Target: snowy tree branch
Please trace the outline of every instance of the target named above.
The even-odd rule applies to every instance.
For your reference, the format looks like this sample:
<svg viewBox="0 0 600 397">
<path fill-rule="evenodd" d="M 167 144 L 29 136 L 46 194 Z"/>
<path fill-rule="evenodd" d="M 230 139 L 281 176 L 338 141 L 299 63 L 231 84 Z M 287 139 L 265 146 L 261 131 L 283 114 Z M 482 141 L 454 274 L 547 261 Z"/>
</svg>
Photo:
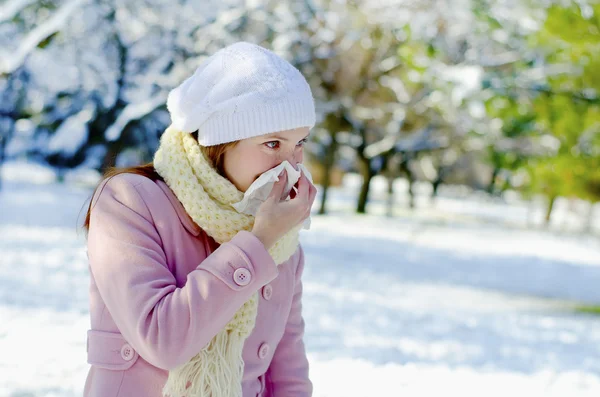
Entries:
<svg viewBox="0 0 600 397">
<path fill-rule="evenodd" d="M 13 19 L 19 12 L 30 4 L 35 2 L 35 0 L 14 0 L 6 2 L 0 10 L 0 23 Z"/>
<path fill-rule="evenodd" d="M 166 102 L 167 95 L 166 93 L 162 93 L 144 102 L 127 105 L 119 115 L 114 123 L 110 126 L 109 126 L 105 132 L 105 137 L 107 141 L 116 141 L 121 135 L 123 131 L 131 121 L 139 120 L 153 111 L 162 105 Z"/>
<path fill-rule="evenodd" d="M 2 54 L 2 62 L 0 62 L 0 73 L 10 74 L 20 67 L 24 62 L 27 57 L 41 42 L 62 29 L 71 15 L 86 0 L 73 0 L 64 6 L 44 23 L 37 27 L 27 35 L 17 50 L 10 55 L 6 53 Z"/>
</svg>

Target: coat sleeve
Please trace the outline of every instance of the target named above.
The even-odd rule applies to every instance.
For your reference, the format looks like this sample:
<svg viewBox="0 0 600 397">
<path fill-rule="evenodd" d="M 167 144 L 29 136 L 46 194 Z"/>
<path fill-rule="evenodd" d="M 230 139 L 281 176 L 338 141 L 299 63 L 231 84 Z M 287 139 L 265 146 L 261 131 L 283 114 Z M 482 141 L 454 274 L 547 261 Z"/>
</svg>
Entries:
<svg viewBox="0 0 600 397">
<path fill-rule="evenodd" d="M 249 232 L 241 231 L 229 242 L 223 244 L 188 275 L 185 286 L 178 288 L 174 276 L 168 268 L 160 237 L 154 225 L 151 212 L 136 187 L 138 180 L 118 175 L 102 186 L 92 207 L 88 237 L 88 253 L 90 268 L 101 297 L 121 334 L 145 360 L 157 367 L 169 370 L 181 365 L 197 354 L 230 320 L 241 306 L 260 288 L 278 276 L 277 266 L 260 240 Z M 247 279 L 239 283 L 234 281 L 234 272 L 242 267 Z M 149 183 L 154 183 L 144 178 Z"/>
<path fill-rule="evenodd" d="M 304 267 L 304 252 L 300 245 L 294 293 L 292 304 L 284 334 L 275 351 L 268 373 L 270 385 L 274 397 L 292 396 L 297 397 L 307 397 L 312 395 L 313 386 L 309 378 L 309 365 L 303 340 L 305 324 L 302 315 L 302 283 L 301 278 Z"/>
</svg>

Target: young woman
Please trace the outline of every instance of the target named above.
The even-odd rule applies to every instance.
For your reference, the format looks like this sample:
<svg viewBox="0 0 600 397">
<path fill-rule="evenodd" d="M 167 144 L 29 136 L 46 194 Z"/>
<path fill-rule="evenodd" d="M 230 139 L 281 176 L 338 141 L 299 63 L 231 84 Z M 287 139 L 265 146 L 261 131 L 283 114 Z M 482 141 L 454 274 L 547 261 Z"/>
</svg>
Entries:
<svg viewBox="0 0 600 397">
<path fill-rule="evenodd" d="M 90 301 L 91 328 L 88 332 L 87 351 L 90 368 L 84 389 L 84 397 L 169 397 L 310 396 L 312 391 L 303 339 L 304 323 L 301 312 L 303 253 L 297 236 L 311 209 L 317 191 L 303 173 L 290 194 L 285 190 L 287 175 L 284 171 L 255 216 L 238 213 L 231 205 L 242 200 L 245 190 L 262 174 L 287 161 L 297 169 L 303 158 L 303 144 L 315 122 L 314 102 L 308 83 L 297 69 L 271 51 L 243 41 L 221 49 L 204 61 L 195 73 L 169 94 L 167 105 L 173 122 L 162 136 L 153 164 L 109 172 L 93 194 L 84 227 L 88 229 L 88 255 L 91 274 Z"/>
</svg>

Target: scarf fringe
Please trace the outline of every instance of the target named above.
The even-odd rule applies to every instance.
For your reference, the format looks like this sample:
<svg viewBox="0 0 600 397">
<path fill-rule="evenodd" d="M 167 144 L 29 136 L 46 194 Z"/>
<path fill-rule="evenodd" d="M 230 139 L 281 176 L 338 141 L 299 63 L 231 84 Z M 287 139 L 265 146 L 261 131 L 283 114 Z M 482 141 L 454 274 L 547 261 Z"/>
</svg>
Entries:
<svg viewBox="0 0 600 397">
<path fill-rule="evenodd" d="M 225 330 L 216 335 L 206 347 L 199 353 L 182 366 L 170 371 L 167 381 L 162 391 L 164 396 L 179 397 L 219 397 L 242 396 L 241 381 L 243 376 L 244 364 L 242 357 L 244 342 L 248 335 L 240 330 L 229 326 L 237 321 L 235 316 Z M 249 314 L 256 313 L 258 300 L 256 294 L 251 300 L 245 303 L 246 308 L 245 312 Z"/>
</svg>

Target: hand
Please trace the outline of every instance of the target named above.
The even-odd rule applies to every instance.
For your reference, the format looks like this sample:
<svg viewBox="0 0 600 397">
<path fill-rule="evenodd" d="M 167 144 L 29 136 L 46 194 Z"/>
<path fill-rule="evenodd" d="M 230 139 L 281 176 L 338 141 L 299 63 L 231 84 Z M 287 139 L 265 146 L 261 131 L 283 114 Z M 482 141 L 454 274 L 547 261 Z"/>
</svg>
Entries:
<svg viewBox="0 0 600 397">
<path fill-rule="evenodd" d="M 286 200 L 287 196 L 284 191 L 287 181 L 287 172 L 284 170 L 279 176 L 279 180 L 275 183 L 271 192 L 266 201 L 260 205 L 255 216 L 255 222 L 252 231 L 263 243 L 268 250 L 284 235 L 293 228 L 301 223 L 310 216 L 311 209 L 316 196 L 317 190 L 310 182 L 306 176 L 302 173 L 296 185 L 298 192 L 290 191 L 290 200 Z"/>
</svg>

